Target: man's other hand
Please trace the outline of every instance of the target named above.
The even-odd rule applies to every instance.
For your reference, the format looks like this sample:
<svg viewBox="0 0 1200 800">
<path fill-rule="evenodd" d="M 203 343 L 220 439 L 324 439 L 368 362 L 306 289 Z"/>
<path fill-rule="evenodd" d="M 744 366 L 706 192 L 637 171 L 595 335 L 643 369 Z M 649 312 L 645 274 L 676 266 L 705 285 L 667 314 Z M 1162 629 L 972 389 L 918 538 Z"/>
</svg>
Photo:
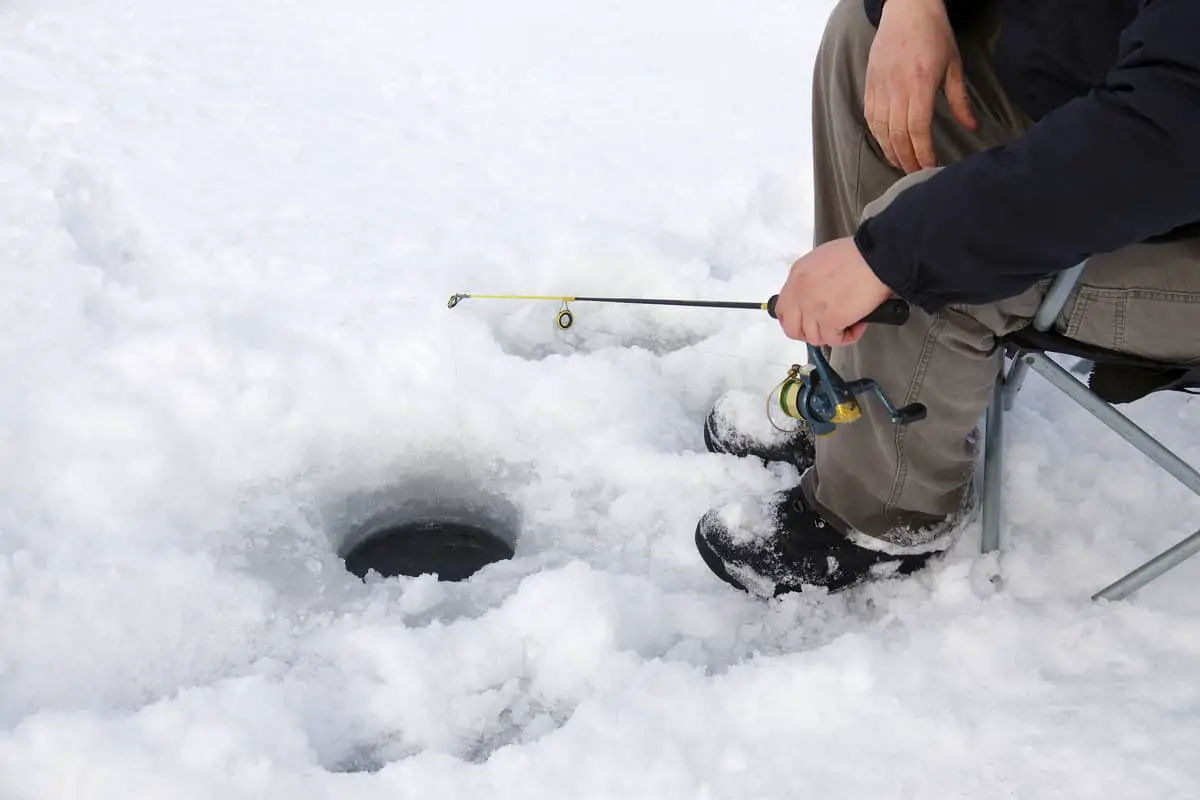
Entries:
<svg viewBox="0 0 1200 800">
<path fill-rule="evenodd" d="M 785 333 L 791 338 L 801 340 L 813 346 L 840 346 L 852 344 L 861 338 L 868 326 L 861 321 L 894 293 L 877 278 L 862 256 L 851 238 L 847 237 L 826 243 L 795 262 L 781 291 L 776 306 L 778 320 Z"/>
<path fill-rule="evenodd" d="M 943 0 L 887 0 L 868 61 L 865 89 L 864 112 L 868 126 L 889 162 L 909 173 L 925 168 L 938 166 L 932 142 L 931 127 L 937 91 L 943 86 L 952 112 L 961 124 L 972 130 L 977 124 L 971 109 L 961 57 Z"/>
</svg>

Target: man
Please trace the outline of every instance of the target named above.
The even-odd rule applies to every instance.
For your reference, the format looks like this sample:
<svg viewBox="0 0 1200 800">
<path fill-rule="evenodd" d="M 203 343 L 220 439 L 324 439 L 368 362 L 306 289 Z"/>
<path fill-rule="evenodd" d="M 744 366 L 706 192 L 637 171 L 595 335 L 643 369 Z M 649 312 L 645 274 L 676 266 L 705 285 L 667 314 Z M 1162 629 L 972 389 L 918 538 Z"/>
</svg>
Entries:
<svg viewBox="0 0 1200 800">
<path fill-rule="evenodd" d="M 1028 325 L 1054 274 L 1089 259 L 1080 284 L 1056 324 L 1059 331 L 1084 343 L 1180 363 L 1200 359 L 1200 23 L 1198 0 L 864 0 L 841 0 L 830 18 L 817 59 L 814 84 L 816 249 L 795 262 L 781 291 L 776 313 L 787 336 L 831 349 L 831 365 L 847 379 L 874 377 L 898 405 L 922 401 L 928 418 L 907 426 L 894 426 L 874 399 L 864 399 L 862 419 L 816 441 L 806 431 L 783 442 L 753 438 L 729 410 L 737 403 L 720 400 L 705 423 L 709 450 L 793 462 L 802 472 L 800 484 L 790 491 L 710 510 L 696 528 L 697 547 L 712 571 L 735 586 L 767 596 L 815 585 L 837 591 L 878 576 L 912 573 L 948 547 L 971 502 L 977 428 L 1002 358 L 996 337 Z M 902 328 L 857 322 L 893 295 L 909 300 L 914 314 Z"/>
</svg>

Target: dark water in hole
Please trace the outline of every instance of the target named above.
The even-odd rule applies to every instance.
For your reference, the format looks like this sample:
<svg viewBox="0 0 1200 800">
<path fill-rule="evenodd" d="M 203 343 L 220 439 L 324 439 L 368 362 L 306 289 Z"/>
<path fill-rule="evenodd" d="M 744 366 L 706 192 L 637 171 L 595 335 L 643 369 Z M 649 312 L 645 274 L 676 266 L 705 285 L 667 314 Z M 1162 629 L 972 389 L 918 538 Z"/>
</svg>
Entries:
<svg viewBox="0 0 1200 800">
<path fill-rule="evenodd" d="M 362 579 L 372 570 L 385 577 L 408 576 L 435 573 L 441 581 L 459 581 L 468 578 L 487 564 L 511 558 L 514 554 L 513 547 L 498 534 L 483 525 L 441 520 L 417 520 L 378 530 L 363 539 L 344 556 L 347 569 Z"/>
<path fill-rule="evenodd" d="M 371 569 L 385 577 L 437 574 L 439 580 L 463 581 L 488 564 L 514 557 L 520 522 L 516 508 L 503 497 L 471 483 L 435 477 L 413 477 L 381 490 L 348 497 L 326 521 L 338 554 L 350 572 L 363 579 Z"/>
</svg>

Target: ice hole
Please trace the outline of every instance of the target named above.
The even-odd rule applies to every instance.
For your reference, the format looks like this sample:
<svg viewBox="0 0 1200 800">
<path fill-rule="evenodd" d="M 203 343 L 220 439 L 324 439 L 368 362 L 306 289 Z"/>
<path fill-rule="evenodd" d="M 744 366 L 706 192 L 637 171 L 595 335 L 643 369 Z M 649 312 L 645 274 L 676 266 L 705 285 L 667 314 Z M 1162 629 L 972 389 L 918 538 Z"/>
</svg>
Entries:
<svg viewBox="0 0 1200 800">
<path fill-rule="evenodd" d="M 384 578 L 433 574 L 442 581 L 460 581 L 469 578 L 485 566 L 514 557 L 519 525 L 516 510 L 509 502 L 476 486 L 439 479 L 416 478 L 379 492 L 357 496 L 348 501 L 339 536 L 338 554 L 350 572 L 364 579 L 373 571 Z"/>
</svg>

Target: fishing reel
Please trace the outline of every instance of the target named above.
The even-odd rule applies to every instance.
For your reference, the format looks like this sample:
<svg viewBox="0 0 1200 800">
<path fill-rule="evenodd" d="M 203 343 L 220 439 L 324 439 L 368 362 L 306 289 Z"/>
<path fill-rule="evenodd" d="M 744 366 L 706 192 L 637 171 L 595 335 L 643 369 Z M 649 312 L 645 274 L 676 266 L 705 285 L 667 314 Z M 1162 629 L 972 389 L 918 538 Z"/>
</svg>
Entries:
<svg viewBox="0 0 1200 800">
<path fill-rule="evenodd" d="M 898 409 L 874 379 L 861 379 L 847 382 L 831 367 L 821 351 L 810 345 L 808 351 L 810 364 L 804 365 L 793 365 L 785 378 L 778 387 L 779 396 L 778 405 L 786 416 L 807 422 L 815 436 L 825 436 L 835 433 L 838 426 L 853 423 L 861 418 L 862 412 L 856 398 L 860 394 L 873 393 L 885 408 L 894 424 L 904 425 L 924 419 L 928 411 L 922 403 L 913 403 Z"/>
</svg>

